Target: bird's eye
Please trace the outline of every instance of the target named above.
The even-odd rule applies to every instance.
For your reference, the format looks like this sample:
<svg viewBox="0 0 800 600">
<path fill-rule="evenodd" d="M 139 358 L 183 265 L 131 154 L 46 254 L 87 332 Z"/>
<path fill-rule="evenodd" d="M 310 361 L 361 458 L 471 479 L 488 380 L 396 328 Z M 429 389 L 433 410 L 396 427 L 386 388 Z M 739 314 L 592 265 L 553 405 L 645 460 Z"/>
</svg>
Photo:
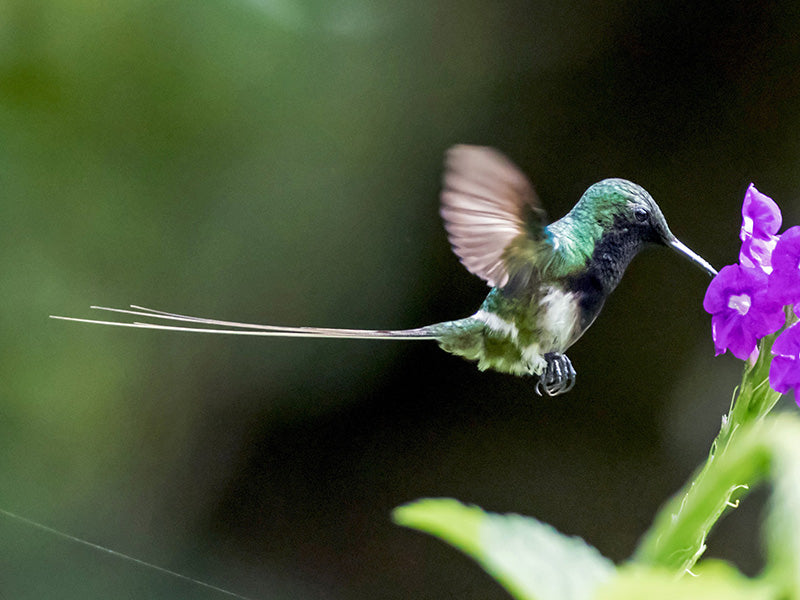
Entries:
<svg viewBox="0 0 800 600">
<path fill-rule="evenodd" d="M 634 210 L 634 216 L 638 222 L 643 222 L 647 220 L 649 216 L 647 209 L 640 207 L 636 207 Z"/>
</svg>

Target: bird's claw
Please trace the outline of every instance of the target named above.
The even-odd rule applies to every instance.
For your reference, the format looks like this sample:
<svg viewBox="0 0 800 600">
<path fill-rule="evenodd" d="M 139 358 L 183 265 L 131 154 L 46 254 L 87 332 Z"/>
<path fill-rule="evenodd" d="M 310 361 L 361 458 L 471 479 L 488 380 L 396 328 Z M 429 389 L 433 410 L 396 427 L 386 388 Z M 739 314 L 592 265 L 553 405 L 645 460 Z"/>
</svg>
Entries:
<svg viewBox="0 0 800 600">
<path fill-rule="evenodd" d="M 570 391 L 574 386 L 576 379 L 576 372 L 569 358 L 564 354 L 554 352 L 543 355 L 546 361 L 546 367 L 535 387 L 535 390 L 538 395 L 556 396 Z"/>
</svg>

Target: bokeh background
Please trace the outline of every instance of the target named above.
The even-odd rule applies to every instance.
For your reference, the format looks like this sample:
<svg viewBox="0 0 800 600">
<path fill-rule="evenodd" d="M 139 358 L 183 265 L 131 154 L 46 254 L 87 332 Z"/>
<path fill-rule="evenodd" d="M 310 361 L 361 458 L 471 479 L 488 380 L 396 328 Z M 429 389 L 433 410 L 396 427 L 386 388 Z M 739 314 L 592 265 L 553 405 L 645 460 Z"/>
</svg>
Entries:
<svg viewBox="0 0 800 600">
<path fill-rule="evenodd" d="M 430 343 L 233 338 L 92 327 L 50 320 L 48 314 L 92 316 L 88 306 L 138 304 L 197 315 L 273 324 L 403 328 L 472 314 L 487 290 L 450 252 L 437 211 L 442 154 L 453 143 L 491 144 L 505 151 L 530 175 L 553 218 L 566 212 L 589 184 L 609 176 L 632 178 L 653 193 L 678 237 L 719 267 L 736 259 L 741 198 L 750 180 L 782 205 L 786 224 L 797 223 L 800 178 L 800 13 L 794 3 L 758 2 L 443 0 L 375 3 L 364 0 L 0 0 L 0 507 L 253 598 L 349 600 L 507 597 L 475 564 L 438 541 L 391 524 L 392 507 L 425 496 L 452 496 L 494 511 L 527 513 L 588 541 L 617 561 L 629 555 L 661 504 L 704 458 L 738 378 L 740 364 L 729 356 L 714 359 L 708 320 L 700 305 L 708 279 L 701 271 L 665 249 L 638 256 L 595 325 L 569 353 L 580 375 L 574 392 L 555 399 L 538 398 L 531 380 L 481 372 Z M 223 598 L 211 591 L 54 537 L 0 515 L 0 597 L 18 599 Z M 734 561 L 749 574 L 759 571 L 759 494 L 731 515 L 709 541 L 709 554 Z"/>
</svg>

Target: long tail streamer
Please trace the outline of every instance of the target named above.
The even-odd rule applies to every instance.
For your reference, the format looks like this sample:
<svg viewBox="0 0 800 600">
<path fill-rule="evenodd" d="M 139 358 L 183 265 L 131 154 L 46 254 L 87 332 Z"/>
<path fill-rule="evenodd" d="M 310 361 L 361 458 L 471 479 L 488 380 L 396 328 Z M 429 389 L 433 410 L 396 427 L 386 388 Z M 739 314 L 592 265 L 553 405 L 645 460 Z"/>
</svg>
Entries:
<svg viewBox="0 0 800 600">
<path fill-rule="evenodd" d="M 51 315 L 51 318 L 69 321 L 123 327 L 201 333 L 260 336 L 340 338 L 409 340 L 416 339 L 436 339 L 436 334 L 427 327 L 399 330 L 375 330 L 277 326 L 246 323 L 196 317 L 152 309 L 132 304 L 129 309 L 92 306 L 92 309 L 153 319 L 186 323 L 186 325 L 170 325 L 137 321 L 130 322 L 101 320 Z"/>
</svg>

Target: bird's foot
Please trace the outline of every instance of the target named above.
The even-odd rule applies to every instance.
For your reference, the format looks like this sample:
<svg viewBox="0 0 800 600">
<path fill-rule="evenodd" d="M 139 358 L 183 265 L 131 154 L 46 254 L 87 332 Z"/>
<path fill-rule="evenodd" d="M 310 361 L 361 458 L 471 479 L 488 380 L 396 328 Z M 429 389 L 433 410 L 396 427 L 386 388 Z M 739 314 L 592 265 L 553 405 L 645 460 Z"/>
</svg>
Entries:
<svg viewBox="0 0 800 600">
<path fill-rule="evenodd" d="M 564 354 L 553 352 L 544 355 L 546 363 L 546 367 L 539 380 L 536 385 L 535 390 L 538 395 L 556 396 L 570 391 L 574 386 L 576 379 L 576 372 L 569 358 Z"/>
</svg>

